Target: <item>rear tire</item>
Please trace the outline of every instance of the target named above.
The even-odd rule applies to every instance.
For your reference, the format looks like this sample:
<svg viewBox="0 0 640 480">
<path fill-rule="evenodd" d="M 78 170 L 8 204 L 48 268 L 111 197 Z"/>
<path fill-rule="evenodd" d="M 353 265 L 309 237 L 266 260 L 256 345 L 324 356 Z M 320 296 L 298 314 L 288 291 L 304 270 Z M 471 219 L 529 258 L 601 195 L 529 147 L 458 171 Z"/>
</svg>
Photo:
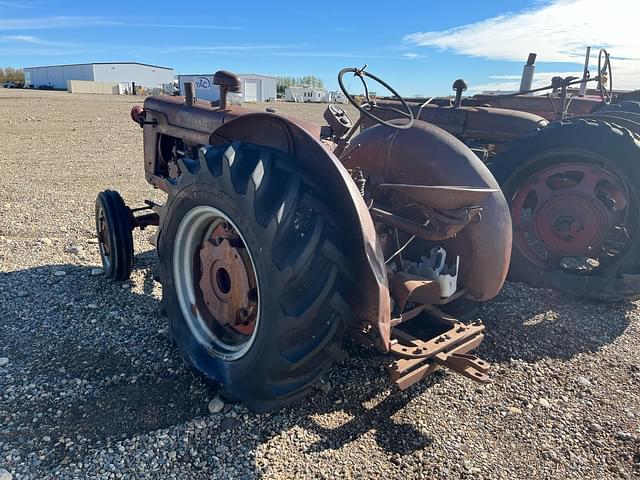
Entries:
<svg viewBox="0 0 640 480">
<path fill-rule="evenodd" d="M 342 341 L 352 314 L 345 301 L 349 296 L 353 283 L 349 281 L 350 269 L 345 243 L 320 192 L 315 191 L 304 176 L 294 170 L 295 160 L 276 150 L 252 144 L 236 143 L 226 147 L 203 147 L 198 160 L 186 160 L 180 164 L 181 176 L 171 188 L 159 235 L 158 248 L 163 288 L 163 302 L 169 318 L 171 334 L 185 363 L 206 378 L 220 383 L 226 397 L 239 400 L 255 411 L 265 411 L 282 407 L 308 394 L 335 361 L 343 358 Z M 207 289 L 195 249 L 193 264 L 193 285 L 185 291 L 184 258 L 184 238 L 200 239 L 207 226 L 191 227 L 189 223 L 195 212 L 208 212 L 224 218 L 241 239 L 236 241 L 237 248 L 250 258 L 246 272 L 256 280 L 257 312 L 253 330 L 245 330 L 246 338 L 239 338 L 229 325 L 230 319 L 207 314 L 203 300 Z M 239 347 L 225 339 L 228 333 L 238 338 Z M 227 289 L 233 289 L 233 283 L 226 282 Z M 201 330 L 211 325 L 209 332 Z M 209 323 L 199 321 L 206 317 Z"/>
<path fill-rule="evenodd" d="M 116 281 L 124 281 L 128 279 L 132 270 L 134 253 L 131 220 L 131 212 L 126 206 L 118 191 L 106 190 L 98 195 L 95 206 L 95 218 L 99 249 L 105 276 Z"/>
<path fill-rule="evenodd" d="M 521 233 L 514 209 L 514 201 L 520 190 L 536 182 L 545 184 L 539 180 L 545 176 L 541 173 L 561 164 L 592 165 L 607 178 L 613 178 L 626 189 L 624 214 L 629 226 L 629 237 L 621 251 L 612 257 L 605 257 L 601 265 L 590 271 L 587 275 L 609 278 L 619 278 L 622 273 L 637 273 L 638 261 L 640 254 L 639 204 L 640 166 L 640 142 L 626 129 L 600 121 L 583 119 L 574 119 L 554 123 L 513 143 L 508 150 L 498 157 L 492 166 L 492 170 L 502 189 L 511 209 L 514 226 L 514 240 L 509 275 L 509 279 L 525 282 L 537 287 L 546 287 L 541 272 L 554 270 L 567 273 L 577 273 L 558 267 L 554 269 L 531 260 L 531 253 L 518 242 Z M 599 196 L 593 195 L 593 205 L 598 207 Z M 543 227 L 548 231 L 559 226 L 550 224 Z M 596 217 L 585 217 L 586 221 L 596 223 Z M 535 223 L 538 210 L 536 206 L 532 214 Z M 599 292 L 593 292 L 594 298 L 603 299 Z M 567 204 L 557 203 L 560 209 Z M 551 243 L 542 242 L 546 248 Z M 587 290 L 584 296 L 591 296 Z"/>
</svg>

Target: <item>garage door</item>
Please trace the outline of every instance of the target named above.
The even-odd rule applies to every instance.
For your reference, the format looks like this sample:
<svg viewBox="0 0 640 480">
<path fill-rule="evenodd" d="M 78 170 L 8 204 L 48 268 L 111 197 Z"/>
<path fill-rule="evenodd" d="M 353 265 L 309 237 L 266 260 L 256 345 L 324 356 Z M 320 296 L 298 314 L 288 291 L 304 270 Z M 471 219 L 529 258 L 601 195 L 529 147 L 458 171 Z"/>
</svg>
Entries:
<svg viewBox="0 0 640 480">
<path fill-rule="evenodd" d="M 253 81 L 246 81 L 244 87 L 245 85 L 244 92 L 244 102 L 257 102 L 257 82 Z"/>
</svg>

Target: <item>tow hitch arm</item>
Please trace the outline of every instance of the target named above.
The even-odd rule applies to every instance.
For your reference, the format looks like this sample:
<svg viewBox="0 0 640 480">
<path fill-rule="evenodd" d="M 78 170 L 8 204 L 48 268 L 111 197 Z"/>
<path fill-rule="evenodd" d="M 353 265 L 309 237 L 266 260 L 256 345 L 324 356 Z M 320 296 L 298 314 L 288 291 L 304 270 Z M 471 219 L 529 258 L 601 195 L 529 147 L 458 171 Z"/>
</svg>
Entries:
<svg viewBox="0 0 640 480">
<path fill-rule="evenodd" d="M 467 325 L 452 317 L 445 314 L 438 308 L 431 306 L 424 306 L 424 310 L 431 316 L 449 325 L 449 329 L 433 338 L 426 340 L 416 338 L 397 327 L 393 328 L 390 352 L 397 358 L 388 368 L 391 379 L 403 390 L 416 383 L 442 366 L 480 383 L 486 383 L 490 381 L 488 373 L 490 365 L 469 352 L 480 344 L 484 337 L 485 326 L 479 321 Z"/>
</svg>

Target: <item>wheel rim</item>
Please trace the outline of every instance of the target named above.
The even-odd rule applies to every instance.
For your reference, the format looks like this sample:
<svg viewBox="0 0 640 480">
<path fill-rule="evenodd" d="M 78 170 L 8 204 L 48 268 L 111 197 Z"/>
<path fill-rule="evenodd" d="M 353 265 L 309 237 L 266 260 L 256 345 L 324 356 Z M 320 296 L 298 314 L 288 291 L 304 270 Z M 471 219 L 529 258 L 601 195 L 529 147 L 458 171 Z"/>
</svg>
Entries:
<svg viewBox="0 0 640 480">
<path fill-rule="evenodd" d="M 198 206 L 189 211 L 181 221 L 175 238 L 173 264 L 175 289 L 181 311 L 192 333 L 199 343 L 226 359 L 232 360 L 242 357 L 254 342 L 259 320 L 259 303 L 260 293 L 253 259 L 242 234 L 233 222 L 225 213 L 211 206 Z"/>
<path fill-rule="evenodd" d="M 578 158 L 573 162 L 567 162 L 564 155 L 565 163 L 557 163 L 534 172 L 519 186 L 513 198 L 512 211 L 514 230 L 514 243 L 529 261 L 543 268 L 588 269 L 605 266 L 627 249 L 630 237 L 629 230 L 635 230 L 635 226 L 628 223 L 628 206 L 632 204 L 625 182 L 611 170 Z M 569 259 L 585 260 L 577 263 Z"/>
<path fill-rule="evenodd" d="M 97 223 L 97 230 L 98 244 L 103 265 L 107 270 L 111 264 L 111 245 L 110 241 L 109 228 L 104 209 L 101 205 L 98 210 Z"/>
</svg>

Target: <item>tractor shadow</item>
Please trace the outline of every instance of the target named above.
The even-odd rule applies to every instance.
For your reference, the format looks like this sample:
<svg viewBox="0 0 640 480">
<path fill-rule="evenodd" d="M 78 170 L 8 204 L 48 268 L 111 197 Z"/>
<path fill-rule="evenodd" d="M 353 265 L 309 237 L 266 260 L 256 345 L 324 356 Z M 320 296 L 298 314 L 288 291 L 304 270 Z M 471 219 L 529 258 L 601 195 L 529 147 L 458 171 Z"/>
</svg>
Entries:
<svg viewBox="0 0 640 480">
<path fill-rule="evenodd" d="M 507 282 L 499 296 L 482 306 L 475 316 L 482 319 L 487 328 L 487 336 L 478 351 L 482 357 L 493 363 L 506 362 L 512 359 L 534 362 L 546 358 L 569 359 L 580 353 L 591 353 L 596 352 L 614 341 L 625 332 L 630 323 L 629 313 L 639 308 L 632 302 L 605 303 L 577 297 L 564 293 L 550 290 L 533 288 L 521 283 Z"/>
<path fill-rule="evenodd" d="M 367 434 L 373 435 L 379 446 L 390 453 L 406 454 L 428 446 L 432 440 L 413 426 L 392 417 L 442 377 L 435 375 L 406 392 L 392 390 L 384 371 L 388 358 L 354 345 L 349 347 L 352 358 L 332 369 L 328 380 L 334 386 L 327 395 L 318 391 L 303 402 L 278 412 L 254 415 L 240 405 L 227 405 L 223 414 L 210 417 L 206 403 L 217 393 L 214 387 L 186 369 L 167 335 L 166 318 L 160 314 L 159 284 L 153 280 L 157 257 L 153 251 L 137 254 L 132 279 L 125 284 L 90 275 L 93 267 L 74 264 L 48 265 L 0 274 L 0 356 L 10 357 L 11 363 L 0 374 L 0 390 L 15 392 L 0 398 L 0 418 L 9 419 L 0 429 L 0 449 L 17 450 L 22 458 L 36 455 L 40 458 L 30 472 L 46 475 L 58 467 L 83 460 L 95 451 L 113 447 L 117 441 L 185 424 L 194 419 L 207 419 L 206 438 L 202 440 L 204 449 L 216 450 L 221 435 L 232 436 L 244 448 L 243 456 L 255 460 L 263 444 L 290 427 L 299 426 L 315 434 L 319 439 L 309 447 L 309 451 L 337 449 Z M 336 412 L 349 418 L 343 423 L 323 422 L 322 417 L 333 416 Z M 372 379 L 363 385 L 362 378 Z M 229 457 L 230 466 L 237 460 Z M 230 410 L 237 413 L 229 419 Z"/>
<path fill-rule="evenodd" d="M 333 387 L 326 396 L 319 392 L 307 398 L 304 403 L 287 408 L 287 414 L 295 424 L 318 437 L 314 443 L 305 448 L 306 453 L 340 449 L 366 435 L 371 435 L 378 447 L 390 454 L 407 455 L 430 446 L 433 439 L 420 430 L 419 426 L 403 422 L 402 413 L 405 408 L 412 408 L 410 404 L 446 376 L 439 372 L 427 378 L 403 392 L 394 387 L 387 377 L 385 366 L 390 359 L 373 350 L 367 350 L 350 343 L 347 347 L 349 358 L 340 364 L 334 366 L 329 375 L 329 382 Z M 275 411 L 276 420 L 280 417 Z"/>
<path fill-rule="evenodd" d="M 206 402 L 216 394 L 215 389 L 187 370 L 166 335 L 166 319 L 160 313 L 159 286 L 154 280 L 155 252 L 138 253 L 132 279 L 127 285 L 91 275 L 91 267 L 69 264 L 44 266 L 0 274 L 0 356 L 10 357 L 11 363 L 0 376 L 0 389 L 16 393 L 0 397 L 0 418 L 10 418 L 10 423 L 0 426 L 0 448 L 18 450 L 23 458 L 35 453 L 41 458 L 32 473 L 47 473 L 58 466 L 81 460 L 123 439 L 183 425 L 197 418 L 206 421 L 203 436 L 192 440 L 204 451 L 215 451 L 225 440 L 241 446 L 241 455 L 254 465 L 256 477 L 263 473 L 256 460 L 264 455 L 263 449 L 285 431 L 298 427 L 310 433 L 314 440 L 303 450 L 308 453 L 340 449 L 369 435 L 382 450 L 393 455 L 407 455 L 431 446 L 433 439 L 414 424 L 403 422 L 408 410 L 419 408 L 413 402 L 448 375 L 438 372 L 402 393 L 390 385 L 384 368 L 389 358 L 354 345 L 348 344 L 349 359 L 330 370 L 329 381 L 332 387 L 327 394 L 317 392 L 298 404 L 274 413 L 253 415 L 240 405 L 227 406 L 222 414 L 210 416 Z M 621 335 L 630 323 L 627 315 L 632 304 L 598 304 L 554 292 L 535 290 L 520 284 L 509 283 L 497 299 L 483 306 L 477 315 L 486 323 L 488 335 L 479 352 L 482 357 L 497 364 L 515 358 L 531 361 L 547 358 L 569 358 L 580 352 L 595 352 Z M 237 462 L 237 455 L 217 453 L 222 469 Z"/>
<path fill-rule="evenodd" d="M 0 418 L 10 418 L 10 424 L 0 425 L 0 444 L 20 450 L 23 458 L 33 451 L 44 457 L 36 468 L 46 472 L 52 467 L 81 457 L 88 451 L 111 441 L 173 426 L 206 414 L 206 398 L 210 393 L 202 381 L 186 370 L 166 335 L 166 319 L 160 315 L 157 290 L 152 277 L 153 257 L 146 252 L 137 257 L 130 287 L 91 274 L 92 267 L 69 264 L 50 265 L 11 272 L 0 272 L 0 356 L 10 357 L 11 364 L 0 374 L 0 391 L 17 392 L 0 398 Z"/>
</svg>

